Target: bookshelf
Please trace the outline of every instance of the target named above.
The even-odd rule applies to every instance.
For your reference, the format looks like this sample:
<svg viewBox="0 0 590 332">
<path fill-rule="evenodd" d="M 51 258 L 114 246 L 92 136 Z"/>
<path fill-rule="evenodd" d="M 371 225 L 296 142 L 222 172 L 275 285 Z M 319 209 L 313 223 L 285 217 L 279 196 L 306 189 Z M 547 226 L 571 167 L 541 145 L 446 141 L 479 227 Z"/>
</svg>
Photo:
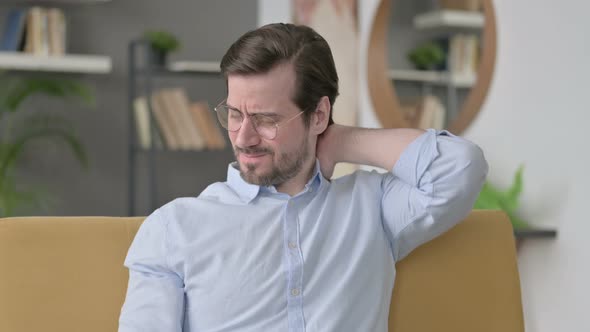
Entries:
<svg viewBox="0 0 590 332">
<path fill-rule="evenodd" d="M 446 56 L 446 63 L 437 70 L 420 70 L 403 68 L 407 65 L 399 63 L 398 67 L 388 68 L 386 76 L 393 85 L 393 89 L 400 93 L 398 101 L 400 109 L 400 117 L 402 121 L 408 121 L 407 125 L 423 128 L 434 128 L 441 129 L 448 128 L 460 115 L 460 109 L 471 89 L 475 87 L 478 77 L 477 72 L 481 34 L 485 24 L 485 18 L 482 12 L 476 11 L 441 9 L 436 9 L 424 12 L 416 12 L 411 10 L 402 14 L 412 17 L 410 21 L 401 20 L 398 14 L 396 22 L 403 22 L 398 26 L 415 31 L 404 35 L 414 40 L 423 40 L 412 47 L 416 47 L 428 41 L 441 46 Z M 409 45 L 413 44 L 403 41 Z"/>
<path fill-rule="evenodd" d="M 208 163 L 212 165 L 223 161 L 225 167 L 233 158 L 233 152 L 215 118 L 211 125 L 220 130 L 222 143 L 215 148 L 210 145 L 201 148 L 172 146 L 171 140 L 167 141 L 160 111 L 154 103 L 165 89 L 155 89 L 156 81 L 162 79 L 169 83 L 176 78 L 222 78 L 219 67 L 219 62 L 209 61 L 184 61 L 172 62 L 165 66 L 154 65 L 152 61 L 153 55 L 148 42 L 141 39 L 130 41 L 128 49 L 128 103 L 129 125 L 128 164 L 128 216 L 137 215 L 138 191 L 137 187 L 139 174 L 137 170 L 141 163 L 145 163 L 147 171 L 147 203 L 151 212 L 159 206 L 158 199 L 158 180 L 156 159 L 173 155 L 199 155 L 199 164 L 195 169 Z M 147 131 L 150 137 L 148 146 L 140 142 L 140 134 L 136 105 L 137 98 L 145 98 Z M 168 113 L 174 113 L 174 117 L 180 117 L 181 110 L 178 108 L 179 104 L 175 103 L 173 108 L 168 108 Z M 157 144 L 157 136 L 163 137 L 162 144 Z M 174 129 L 179 131 L 183 129 L 178 126 Z M 143 156 L 148 158 L 139 158 Z"/>
<path fill-rule="evenodd" d="M 95 55 L 73 54 L 69 53 L 67 48 L 69 24 L 64 9 L 60 8 L 64 4 L 76 5 L 106 2 L 94 0 L 27 0 L 9 1 L 3 3 L 9 6 L 1 24 L 0 45 L 0 70 L 64 73 L 78 73 L 103 74 L 111 72 L 112 66 L 111 57 L 103 55 Z"/>
</svg>

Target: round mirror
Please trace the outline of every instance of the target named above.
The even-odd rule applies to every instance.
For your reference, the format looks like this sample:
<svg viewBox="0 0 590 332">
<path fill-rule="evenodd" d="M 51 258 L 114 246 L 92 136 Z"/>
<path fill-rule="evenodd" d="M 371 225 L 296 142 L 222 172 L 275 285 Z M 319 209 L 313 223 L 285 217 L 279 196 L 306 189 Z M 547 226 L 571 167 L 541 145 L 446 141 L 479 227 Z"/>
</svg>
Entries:
<svg viewBox="0 0 590 332">
<path fill-rule="evenodd" d="M 447 129 L 456 134 L 462 133 L 476 116 L 485 98 L 492 79 L 496 53 L 496 28 L 492 0 L 381 0 L 372 24 L 369 45 L 367 75 L 370 97 L 377 116 L 384 128 L 406 127 Z"/>
</svg>

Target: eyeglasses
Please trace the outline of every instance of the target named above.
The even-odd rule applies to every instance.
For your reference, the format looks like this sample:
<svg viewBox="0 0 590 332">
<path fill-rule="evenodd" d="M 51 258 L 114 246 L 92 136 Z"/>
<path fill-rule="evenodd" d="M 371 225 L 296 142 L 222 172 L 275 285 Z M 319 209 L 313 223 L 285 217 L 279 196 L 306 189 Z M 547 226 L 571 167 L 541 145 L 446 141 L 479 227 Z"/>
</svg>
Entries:
<svg viewBox="0 0 590 332">
<path fill-rule="evenodd" d="M 245 116 L 248 117 L 256 132 L 262 137 L 269 140 L 274 140 L 277 136 L 279 127 L 284 125 L 301 115 L 303 111 L 288 119 L 279 125 L 273 117 L 261 114 L 254 114 L 242 113 L 241 111 L 226 104 L 226 99 L 213 109 L 216 111 L 217 117 L 222 127 L 231 132 L 237 132 L 241 127 Z"/>
</svg>

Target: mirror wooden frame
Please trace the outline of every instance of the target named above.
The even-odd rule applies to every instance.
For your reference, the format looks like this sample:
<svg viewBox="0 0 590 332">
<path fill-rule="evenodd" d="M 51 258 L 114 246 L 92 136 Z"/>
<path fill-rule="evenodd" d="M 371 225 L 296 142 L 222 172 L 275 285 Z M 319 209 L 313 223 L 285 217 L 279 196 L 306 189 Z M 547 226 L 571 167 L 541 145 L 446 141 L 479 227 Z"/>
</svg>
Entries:
<svg viewBox="0 0 590 332">
<path fill-rule="evenodd" d="M 370 98 L 377 117 L 383 128 L 392 128 L 409 127 L 408 123 L 403 117 L 400 111 L 400 105 L 392 81 L 388 75 L 389 69 L 388 60 L 388 46 L 387 35 L 390 23 L 390 13 L 392 2 L 401 0 L 381 0 L 376 12 L 371 29 L 368 52 L 367 79 Z M 454 134 L 461 134 L 469 125 L 477 115 L 484 101 L 489 89 L 493 75 L 496 56 L 496 23 L 492 0 L 483 0 L 483 12 L 484 16 L 483 41 L 480 63 L 477 72 L 477 80 L 465 100 L 457 117 L 448 124 L 446 128 Z"/>
</svg>

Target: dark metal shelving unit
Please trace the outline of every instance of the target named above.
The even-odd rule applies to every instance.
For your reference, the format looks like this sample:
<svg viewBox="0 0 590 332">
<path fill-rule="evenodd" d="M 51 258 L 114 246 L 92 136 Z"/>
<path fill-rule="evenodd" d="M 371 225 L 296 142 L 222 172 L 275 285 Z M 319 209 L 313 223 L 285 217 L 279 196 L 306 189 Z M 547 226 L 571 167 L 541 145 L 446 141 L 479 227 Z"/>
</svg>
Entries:
<svg viewBox="0 0 590 332">
<path fill-rule="evenodd" d="M 179 71 L 153 65 L 153 55 L 149 43 L 141 38 L 130 42 L 128 46 L 128 119 L 129 123 L 128 166 L 128 216 L 136 216 L 137 192 L 137 176 L 136 171 L 138 155 L 147 154 L 148 172 L 148 198 L 150 210 L 155 210 L 158 206 L 157 195 L 158 191 L 156 165 L 156 156 L 171 154 L 201 154 L 205 156 L 215 154 L 228 154 L 229 148 L 221 150 L 181 151 L 174 151 L 156 147 L 152 138 L 151 146 L 147 149 L 140 148 L 137 140 L 136 121 L 134 111 L 134 100 L 141 95 L 145 95 L 149 111 L 151 137 L 158 135 L 150 96 L 154 89 L 154 80 L 161 78 L 178 77 L 216 77 L 221 78 L 220 72 L 208 70 L 191 70 Z"/>
</svg>

